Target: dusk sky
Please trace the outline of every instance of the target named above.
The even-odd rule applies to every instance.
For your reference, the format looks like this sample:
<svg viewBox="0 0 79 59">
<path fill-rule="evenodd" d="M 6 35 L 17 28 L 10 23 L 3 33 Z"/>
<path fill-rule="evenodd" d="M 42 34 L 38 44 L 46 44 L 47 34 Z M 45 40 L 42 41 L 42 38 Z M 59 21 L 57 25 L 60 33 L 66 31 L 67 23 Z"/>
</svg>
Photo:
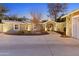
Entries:
<svg viewBox="0 0 79 59">
<path fill-rule="evenodd" d="M 30 12 L 33 10 L 40 11 L 38 12 L 42 13 L 43 16 L 41 16 L 45 19 L 48 17 L 46 17 L 48 14 L 48 8 L 47 3 L 4 3 L 4 7 L 5 5 L 9 10 L 7 14 L 10 15 L 14 15 L 23 16 L 27 16 L 25 17 L 30 18 Z M 69 4 L 68 5 L 68 12 L 73 11 L 71 10 L 79 9 L 79 3 L 71 3 Z"/>
</svg>

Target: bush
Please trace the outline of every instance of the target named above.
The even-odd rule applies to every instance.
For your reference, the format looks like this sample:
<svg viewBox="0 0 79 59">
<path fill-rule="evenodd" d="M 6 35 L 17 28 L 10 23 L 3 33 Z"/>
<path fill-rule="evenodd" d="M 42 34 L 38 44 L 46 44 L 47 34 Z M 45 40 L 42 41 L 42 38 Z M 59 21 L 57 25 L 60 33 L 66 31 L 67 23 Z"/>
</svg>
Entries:
<svg viewBox="0 0 79 59">
<path fill-rule="evenodd" d="M 47 34 L 47 32 L 45 31 L 35 31 L 37 32 L 33 31 L 29 31 L 23 30 L 22 31 L 18 31 L 17 34 L 20 35 L 36 35 L 43 34 Z"/>
<path fill-rule="evenodd" d="M 18 31 L 17 34 L 24 34 L 24 31 Z"/>
</svg>

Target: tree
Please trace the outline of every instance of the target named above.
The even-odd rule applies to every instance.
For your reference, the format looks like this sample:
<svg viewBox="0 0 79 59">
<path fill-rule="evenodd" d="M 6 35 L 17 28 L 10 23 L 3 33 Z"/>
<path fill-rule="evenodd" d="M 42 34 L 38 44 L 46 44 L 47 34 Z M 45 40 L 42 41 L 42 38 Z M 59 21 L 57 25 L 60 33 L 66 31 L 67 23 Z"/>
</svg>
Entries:
<svg viewBox="0 0 79 59">
<path fill-rule="evenodd" d="M 40 16 L 42 16 L 41 13 L 37 12 L 33 12 L 32 10 L 31 14 L 32 18 L 32 23 L 37 24 L 39 24 L 42 17 Z"/>
<path fill-rule="evenodd" d="M 21 17 L 20 16 L 21 21 L 26 21 L 31 19 L 25 17 L 25 16 Z M 18 19 L 18 21 L 19 21 L 19 20 Z"/>
<path fill-rule="evenodd" d="M 34 11 L 36 12 L 32 11 L 31 13 L 32 19 L 31 21 L 33 25 L 33 30 L 32 30 L 34 33 L 37 32 L 43 33 L 44 32 L 44 28 L 43 27 L 41 23 L 40 25 L 41 22 L 40 21 L 42 17 L 42 14 L 38 12 Z"/>
<path fill-rule="evenodd" d="M 9 20 L 13 20 L 18 21 L 18 19 L 17 15 L 11 15 L 13 16 L 9 16 Z"/>
<path fill-rule="evenodd" d="M 7 16 L 6 19 L 8 20 L 19 21 L 24 21 L 29 20 L 31 19 L 24 17 L 26 16 L 20 17 L 17 15 L 13 15 L 11 16 Z"/>
<path fill-rule="evenodd" d="M 26 21 L 26 18 L 28 21 L 28 17 L 27 19 L 24 15 L 23 17 L 18 17 L 17 20 L 20 21 Z"/>
<path fill-rule="evenodd" d="M 1 20 L 2 20 L 5 15 L 5 14 L 8 10 L 6 7 L 1 4 L 0 3 L 0 22 L 3 22 Z"/>
<path fill-rule="evenodd" d="M 57 18 L 60 17 L 60 16 L 66 14 L 63 12 L 66 12 L 67 8 L 67 4 L 65 3 L 49 3 L 48 6 L 48 10 L 51 18 L 52 16 L 55 20 L 56 22 L 57 20 Z"/>
</svg>

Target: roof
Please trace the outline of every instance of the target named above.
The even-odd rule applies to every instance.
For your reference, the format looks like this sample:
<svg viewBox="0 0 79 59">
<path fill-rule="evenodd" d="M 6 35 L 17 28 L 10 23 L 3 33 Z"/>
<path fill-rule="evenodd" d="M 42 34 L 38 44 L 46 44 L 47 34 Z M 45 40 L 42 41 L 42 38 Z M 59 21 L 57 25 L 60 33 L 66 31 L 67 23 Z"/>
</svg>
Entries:
<svg viewBox="0 0 79 59">
<path fill-rule="evenodd" d="M 8 20 L 2 20 L 3 23 L 12 23 L 21 24 L 24 23 L 20 21 L 16 21 Z"/>
<path fill-rule="evenodd" d="M 76 9 L 63 16 L 60 18 L 63 18 L 69 15 L 79 11 L 79 9 Z"/>
<path fill-rule="evenodd" d="M 41 20 L 42 24 L 43 23 L 47 21 L 49 20 Z"/>
<path fill-rule="evenodd" d="M 47 20 L 47 21 L 43 23 L 55 23 L 55 21 L 51 20 Z"/>
</svg>

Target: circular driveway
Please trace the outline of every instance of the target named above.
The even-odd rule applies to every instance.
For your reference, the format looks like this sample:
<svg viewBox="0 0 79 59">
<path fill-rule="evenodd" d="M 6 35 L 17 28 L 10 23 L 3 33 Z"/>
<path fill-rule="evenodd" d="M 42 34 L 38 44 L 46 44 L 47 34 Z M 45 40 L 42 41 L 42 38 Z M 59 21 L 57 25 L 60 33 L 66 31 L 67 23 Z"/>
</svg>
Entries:
<svg viewBox="0 0 79 59">
<path fill-rule="evenodd" d="M 79 50 L 78 52 L 79 48 L 79 40 L 77 39 L 70 38 L 66 38 L 60 37 L 60 34 L 53 32 L 51 34 L 45 35 L 39 35 L 33 36 L 35 35 L 31 36 L 24 36 L 14 35 L 10 35 L 0 34 L 0 55 L 10 55 L 14 56 L 18 55 L 19 57 L 19 55 L 26 56 L 46 56 L 61 55 L 79 55 Z"/>
</svg>

